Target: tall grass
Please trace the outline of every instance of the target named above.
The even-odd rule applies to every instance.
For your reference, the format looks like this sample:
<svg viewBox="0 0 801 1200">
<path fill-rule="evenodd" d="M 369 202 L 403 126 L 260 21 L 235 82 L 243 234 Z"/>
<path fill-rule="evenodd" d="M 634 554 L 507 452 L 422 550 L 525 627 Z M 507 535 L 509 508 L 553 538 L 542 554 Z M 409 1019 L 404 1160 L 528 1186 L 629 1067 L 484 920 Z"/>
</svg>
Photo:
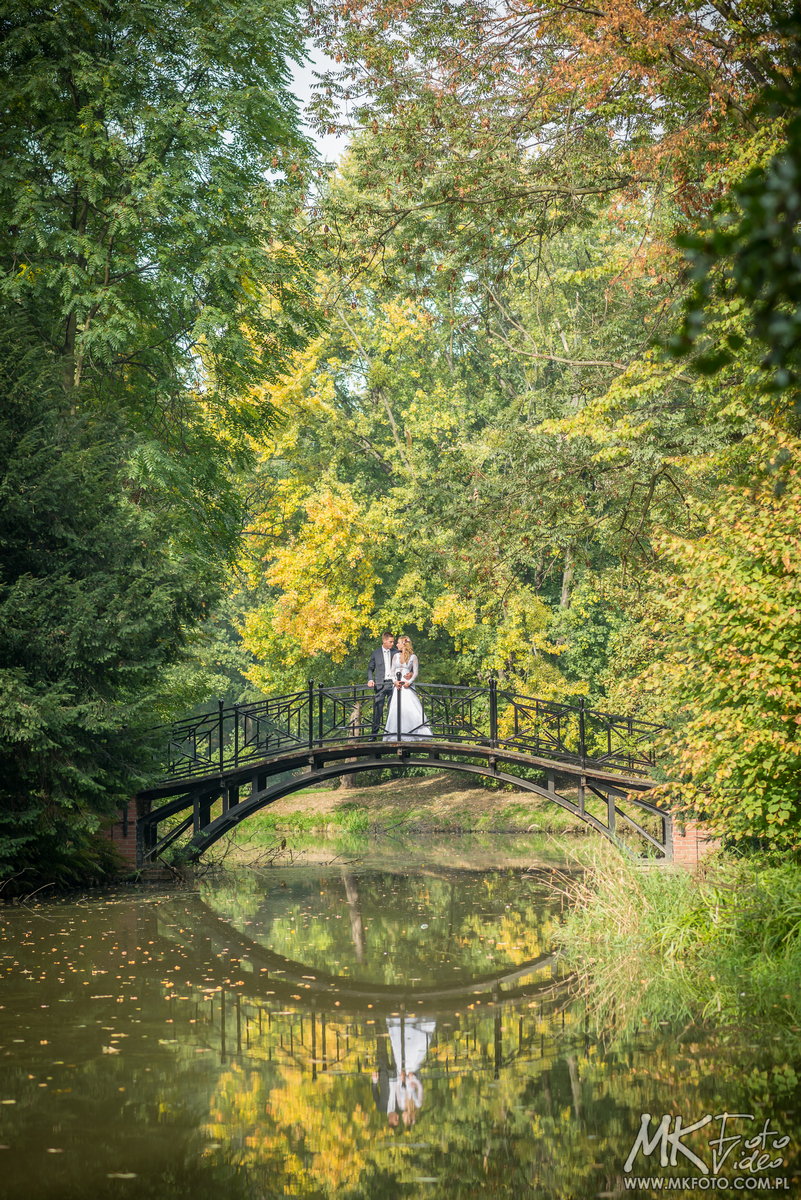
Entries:
<svg viewBox="0 0 801 1200">
<path fill-rule="evenodd" d="M 564 884 L 569 900 L 568 914 L 559 932 L 560 947 L 597 1021 L 605 1028 L 633 1023 L 717 1018 L 725 1022 L 767 1022 L 801 1033 L 801 869 L 796 863 L 717 856 L 697 877 L 681 870 L 645 869 L 624 858 L 611 847 L 596 844 L 583 856 L 584 874 Z"/>
</svg>

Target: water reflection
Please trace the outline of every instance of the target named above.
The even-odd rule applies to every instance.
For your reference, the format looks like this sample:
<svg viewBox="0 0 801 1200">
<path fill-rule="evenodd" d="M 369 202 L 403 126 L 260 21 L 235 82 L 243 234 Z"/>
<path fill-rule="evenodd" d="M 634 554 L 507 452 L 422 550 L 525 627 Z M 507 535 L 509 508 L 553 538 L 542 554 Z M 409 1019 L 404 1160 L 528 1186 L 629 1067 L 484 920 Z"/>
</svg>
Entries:
<svg viewBox="0 0 801 1200">
<path fill-rule="evenodd" d="M 195 894 L 155 896 L 132 893 L 6 912 L 0 959 L 5 978 L 0 999 L 0 1191 L 12 1198 L 197 1197 L 356 1197 L 439 1196 L 589 1197 L 624 1194 L 622 1167 L 644 1111 L 700 1113 L 708 1106 L 767 1113 L 790 1133 L 797 1131 L 797 1081 L 782 1042 L 767 1046 L 711 1029 L 634 1031 L 611 1047 L 588 1037 L 580 1005 L 571 1004 L 550 952 L 556 901 L 539 880 L 520 871 L 405 873 L 334 868 L 227 877 Z"/>
<path fill-rule="evenodd" d="M 386 1109 L 379 1105 L 379 1111 L 386 1111 L 389 1125 L 395 1128 L 401 1120 L 408 1129 L 415 1124 L 418 1112 L 423 1103 L 423 1087 L 419 1072 L 425 1061 L 431 1040 L 436 1030 L 436 1021 L 418 1015 L 414 1017 L 388 1018 L 387 1023 L 387 1034 L 392 1048 L 393 1066 L 391 1070 L 387 1064 L 387 1086 Z M 380 1081 L 380 1068 L 376 1078 Z"/>
</svg>

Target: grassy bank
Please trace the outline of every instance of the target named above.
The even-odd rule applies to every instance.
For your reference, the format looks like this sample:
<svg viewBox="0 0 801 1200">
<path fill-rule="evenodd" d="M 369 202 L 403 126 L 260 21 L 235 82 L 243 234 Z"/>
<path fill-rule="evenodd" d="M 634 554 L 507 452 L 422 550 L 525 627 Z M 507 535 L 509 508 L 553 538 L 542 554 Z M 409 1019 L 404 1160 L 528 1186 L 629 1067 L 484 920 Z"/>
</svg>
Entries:
<svg viewBox="0 0 801 1200">
<path fill-rule="evenodd" d="M 643 869 L 595 841 L 583 856 L 586 872 L 565 884 L 572 905 L 559 936 L 567 967 L 573 970 L 595 1016 L 604 1026 L 713 1017 L 736 1023 L 762 1022 L 801 1033 L 801 866 L 791 862 L 777 864 L 763 858 L 738 859 L 718 854 L 696 877 L 683 870 Z"/>
<path fill-rule="evenodd" d="M 464 775 L 443 772 L 423 777 L 403 777 L 375 786 L 330 789 L 310 788 L 279 801 L 251 817 L 242 826 L 240 837 L 255 845 L 301 834 L 378 833 L 581 833 L 587 829 L 554 803 L 525 792 L 464 786 Z"/>
</svg>

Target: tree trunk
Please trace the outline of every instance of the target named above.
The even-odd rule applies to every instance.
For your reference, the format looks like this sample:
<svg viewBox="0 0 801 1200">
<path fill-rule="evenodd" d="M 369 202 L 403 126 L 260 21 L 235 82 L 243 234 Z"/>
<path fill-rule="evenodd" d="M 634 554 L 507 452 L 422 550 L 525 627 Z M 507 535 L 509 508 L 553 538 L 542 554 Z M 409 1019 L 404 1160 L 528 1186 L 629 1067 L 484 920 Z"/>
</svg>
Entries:
<svg viewBox="0 0 801 1200">
<path fill-rule="evenodd" d="M 360 899 L 357 885 L 354 876 L 350 873 L 343 870 L 342 874 L 349 910 L 352 938 L 357 962 L 363 963 L 365 955 L 365 931 L 360 909 Z"/>
<path fill-rule="evenodd" d="M 570 608 L 574 576 L 574 563 L 573 550 L 572 546 L 568 545 L 565 551 L 560 602 L 560 608 L 565 609 Z"/>
</svg>

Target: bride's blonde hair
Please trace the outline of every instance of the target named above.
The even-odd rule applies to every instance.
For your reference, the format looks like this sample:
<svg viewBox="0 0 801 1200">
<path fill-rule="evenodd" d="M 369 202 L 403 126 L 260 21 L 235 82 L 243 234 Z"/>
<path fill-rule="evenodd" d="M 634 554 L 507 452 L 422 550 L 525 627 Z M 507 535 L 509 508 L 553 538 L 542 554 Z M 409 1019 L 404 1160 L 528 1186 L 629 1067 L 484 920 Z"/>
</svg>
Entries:
<svg viewBox="0 0 801 1200">
<path fill-rule="evenodd" d="M 406 664 L 409 660 L 413 652 L 413 648 L 410 638 L 406 635 L 402 635 L 398 640 L 399 651 L 402 663 Z"/>
</svg>

